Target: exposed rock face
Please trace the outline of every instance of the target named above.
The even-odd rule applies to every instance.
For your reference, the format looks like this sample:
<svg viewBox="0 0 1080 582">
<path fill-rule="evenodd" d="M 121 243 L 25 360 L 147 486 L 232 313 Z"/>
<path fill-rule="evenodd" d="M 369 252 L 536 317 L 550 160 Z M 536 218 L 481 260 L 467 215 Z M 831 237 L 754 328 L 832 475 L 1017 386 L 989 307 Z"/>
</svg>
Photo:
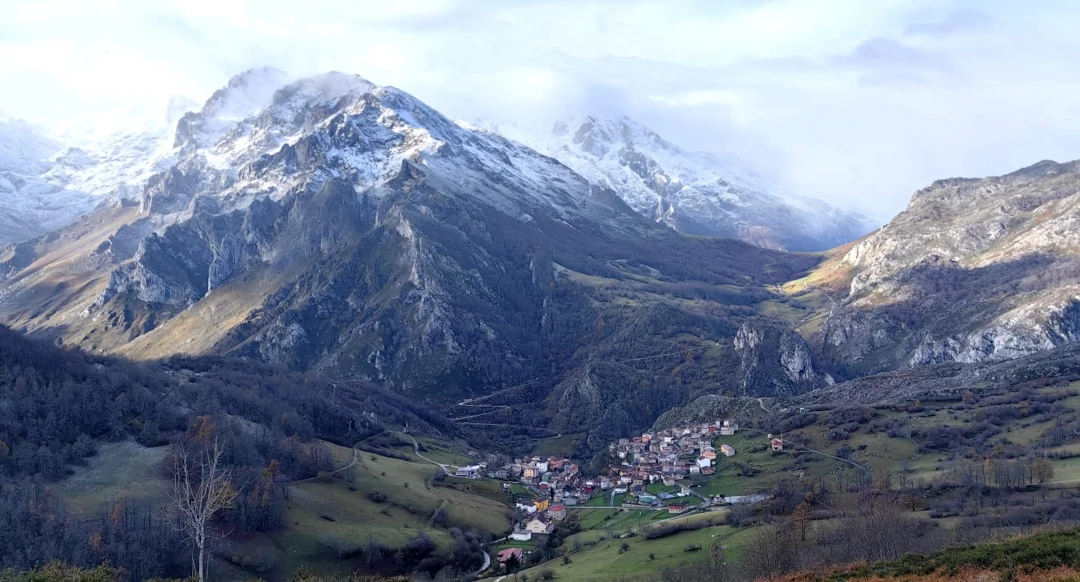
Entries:
<svg viewBox="0 0 1080 582">
<path fill-rule="evenodd" d="M 1 255 L 0 320 L 35 333 L 93 349 L 141 359 L 180 353 L 240 356 L 343 377 L 373 379 L 422 401 L 444 405 L 518 384 L 530 384 L 514 426 L 547 420 L 565 432 L 593 431 L 603 445 L 612 432 L 645 425 L 701 385 L 736 390 L 727 368 L 704 360 L 702 348 L 730 341 L 752 305 L 771 296 L 763 282 L 794 275 L 814 261 L 726 240 L 686 238 L 637 214 L 612 191 L 597 187 L 555 160 L 493 133 L 461 127 L 406 93 L 336 72 L 286 84 L 267 94 L 261 80 L 276 74 L 263 71 L 243 75 L 177 123 L 175 160 L 144 182 L 138 204 L 104 207 L 57 233 Z M 799 387 L 817 377 L 798 347 L 785 344 L 775 355 Z M 596 295 L 610 282 L 641 287 L 633 301 Z"/>
<path fill-rule="evenodd" d="M 789 396 L 807 391 L 832 383 L 832 378 L 815 370 L 811 350 L 802 337 L 790 329 L 774 322 L 745 322 L 739 329 L 732 344 L 740 358 L 739 375 L 740 395 L 763 396 Z"/>
<path fill-rule="evenodd" d="M 941 180 L 915 194 L 907 210 L 850 250 L 842 261 L 853 274 L 847 298 L 830 314 L 816 340 L 825 356 L 856 374 L 954 361 L 968 363 L 1011 359 L 1080 340 L 1080 167 L 1080 163 L 1042 162 L 1003 177 Z"/>
<path fill-rule="evenodd" d="M 590 116 L 582 119 L 556 124 L 551 136 L 530 136 L 512 126 L 500 126 L 495 129 L 563 162 L 598 187 L 611 189 L 640 214 L 684 233 L 735 238 L 761 247 L 799 251 L 828 249 L 858 238 L 873 228 L 870 220 L 856 213 L 841 211 L 817 200 L 782 195 L 780 188 L 770 183 L 733 156 L 720 156 L 688 152 L 665 140 L 648 128 L 627 117 Z"/>
</svg>

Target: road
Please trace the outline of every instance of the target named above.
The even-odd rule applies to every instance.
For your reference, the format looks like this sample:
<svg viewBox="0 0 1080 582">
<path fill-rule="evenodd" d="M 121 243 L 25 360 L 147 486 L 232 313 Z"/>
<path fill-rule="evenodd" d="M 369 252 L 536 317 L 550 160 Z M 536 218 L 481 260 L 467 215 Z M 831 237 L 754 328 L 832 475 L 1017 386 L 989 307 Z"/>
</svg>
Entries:
<svg viewBox="0 0 1080 582">
<path fill-rule="evenodd" d="M 479 574 L 483 572 L 489 568 L 491 564 L 491 558 L 489 552 L 484 552 L 484 563 L 482 567 L 476 571 L 466 576 L 474 578 L 479 576 Z"/>
<path fill-rule="evenodd" d="M 871 471 L 868 468 L 848 459 L 841 458 L 833 455 L 828 454 L 818 450 L 812 449 L 805 449 L 806 451 L 816 453 L 826 457 L 846 463 L 851 465 L 863 471 L 868 477 L 871 475 Z"/>
<path fill-rule="evenodd" d="M 357 465 L 360 461 L 359 456 L 360 452 L 354 444 L 353 451 L 353 457 L 351 461 L 345 465 L 339 468 L 329 472 L 330 476 L 347 470 Z M 294 484 L 318 480 L 318 476 L 281 482 L 283 484 Z"/>
<path fill-rule="evenodd" d="M 418 442 L 411 434 L 405 433 L 398 433 L 403 434 L 409 438 L 413 442 L 414 448 L 414 453 L 420 458 L 432 464 L 439 466 L 445 474 L 452 475 L 448 468 L 451 465 L 448 465 L 436 462 L 420 453 L 420 447 Z"/>
</svg>

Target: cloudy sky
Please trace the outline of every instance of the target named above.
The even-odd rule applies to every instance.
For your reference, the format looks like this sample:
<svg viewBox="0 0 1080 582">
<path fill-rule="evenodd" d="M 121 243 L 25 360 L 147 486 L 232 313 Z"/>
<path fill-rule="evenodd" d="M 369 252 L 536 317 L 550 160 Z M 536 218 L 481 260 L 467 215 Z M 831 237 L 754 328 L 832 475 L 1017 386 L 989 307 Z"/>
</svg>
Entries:
<svg viewBox="0 0 1080 582">
<path fill-rule="evenodd" d="M 169 96 L 182 95 L 202 101 L 233 74 L 253 66 L 272 65 L 298 76 L 331 70 L 358 73 L 375 82 L 405 89 L 454 118 L 512 122 L 541 131 L 557 118 L 591 112 L 632 115 L 684 148 L 737 153 L 796 191 L 886 218 L 904 207 L 912 192 L 938 178 L 1005 173 L 1043 159 L 1080 159 L 1080 74 L 1079 4 L 1071 1 L 931 0 L 722 0 L 644 2 L 629 0 L 410 0 L 406 2 L 328 0 L 312 3 L 272 0 L 0 1 L 0 112 L 45 125 L 80 124 L 107 128 L 147 116 L 162 117 Z"/>
</svg>

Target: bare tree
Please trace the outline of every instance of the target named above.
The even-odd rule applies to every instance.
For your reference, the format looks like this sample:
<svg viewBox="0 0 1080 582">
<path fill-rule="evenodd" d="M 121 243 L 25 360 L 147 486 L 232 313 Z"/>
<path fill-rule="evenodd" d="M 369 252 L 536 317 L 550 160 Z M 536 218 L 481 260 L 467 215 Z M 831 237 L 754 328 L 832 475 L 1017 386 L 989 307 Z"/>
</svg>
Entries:
<svg viewBox="0 0 1080 582">
<path fill-rule="evenodd" d="M 800 541 L 806 541 L 806 533 L 810 515 L 810 507 L 807 501 L 803 501 L 796 508 L 793 514 L 793 521 L 800 534 Z"/>
<path fill-rule="evenodd" d="M 206 582 L 207 550 L 213 533 L 209 525 L 216 513 L 232 505 L 238 494 L 231 482 L 231 471 L 225 466 L 222 459 L 225 447 L 221 440 L 216 439 L 193 443 L 178 442 L 173 446 L 172 462 L 173 486 L 170 496 L 177 510 L 178 518 L 177 528 L 186 534 L 194 545 L 197 556 L 197 563 L 193 565 L 198 581 Z"/>
<path fill-rule="evenodd" d="M 1031 477 L 1039 482 L 1041 486 L 1054 477 L 1054 468 L 1050 461 L 1044 457 L 1031 461 L 1030 469 Z"/>
<path fill-rule="evenodd" d="M 742 577 L 749 579 L 776 578 L 797 569 L 801 562 L 801 546 L 794 529 L 781 524 L 756 527 L 742 554 L 739 565 Z"/>
</svg>

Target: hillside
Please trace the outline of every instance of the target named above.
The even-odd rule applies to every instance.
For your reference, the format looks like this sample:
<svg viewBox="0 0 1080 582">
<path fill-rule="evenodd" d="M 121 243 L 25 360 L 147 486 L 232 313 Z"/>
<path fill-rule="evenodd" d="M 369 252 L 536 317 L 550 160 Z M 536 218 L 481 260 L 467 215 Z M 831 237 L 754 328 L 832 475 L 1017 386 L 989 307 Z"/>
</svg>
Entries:
<svg viewBox="0 0 1080 582">
<path fill-rule="evenodd" d="M 841 570 L 824 575 L 811 574 L 790 576 L 784 580 L 876 580 L 885 578 L 908 581 L 931 580 L 969 580 L 975 578 L 983 580 L 1030 579 L 1047 580 L 1071 580 L 1080 575 L 1080 557 L 1075 553 L 1080 531 L 1073 529 L 1036 534 L 984 545 L 948 549 L 933 553 L 910 555 L 898 560 Z"/>
<path fill-rule="evenodd" d="M 288 579 L 299 566 L 338 576 L 362 568 L 387 574 L 423 566 L 437 571 L 451 564 L 472 568 L 481 561 L 480 539 L 485 532 L 498 534 L 509 528 L 507 501 L 498 488 L 457 484 L 441 479 L 442 469 L 411 453 L 413 444 L 385 431 L 407 425 L 421 436 L 427 454 L 461 464 L 472 461 L 456 451 L 463 446 L 453 425 L 432 412 L 369 384 L 325 381 L 288 372 L 284 368 L 213 359 L 178 359 L 150 364 L 134 364 L 113 358 L 96 357 L 33 342 L 0 326 L 0 522 L 6 535 L 0 538 L 0 568 L 28 569 L 57 558 L 72 565 L 91 566 L 105 562 L 124 568 L 135 579 L 189 574 L 187 543 L 166 519 L 172 505 L 170 464 L 177 446 L 195 446 L 208 435 L 224 446 L 226 466 L 239 496 L 213 523 L 225 533 L 223 545 L 214 550 L 214 570 L 248 573 L 269 579 Z M 394 561 L 397 551 L 414 552 Z"/>
<path fill-rule="evenodd" d="M 863 239 L 791 289 L 796 293 L 821 288 L 838 304 L 808 335 L 821 356 L 848 376 L 951 362 L 969 363 L 1005 360 L 1051 349 L 1077 340 L 1077 247 L 1076 231 L 1080 164 L 1045 162 L 999 177 L 941 180 L 915 194 L 908 208 L 880 230 Z"/>
</svg>

